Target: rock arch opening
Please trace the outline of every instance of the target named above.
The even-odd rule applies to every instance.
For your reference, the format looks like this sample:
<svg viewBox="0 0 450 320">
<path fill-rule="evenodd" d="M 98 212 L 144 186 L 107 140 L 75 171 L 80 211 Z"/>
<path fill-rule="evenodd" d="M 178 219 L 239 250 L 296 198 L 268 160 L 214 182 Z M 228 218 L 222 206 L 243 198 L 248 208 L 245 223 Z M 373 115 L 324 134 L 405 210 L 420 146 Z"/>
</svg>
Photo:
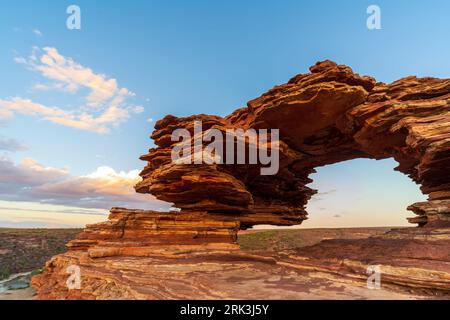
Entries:
<svg viewBox="0 0 450 320">
<path fill-rule="evenodd" d="M 288 226 L 256 225 L 251 229 L 266 229 L 275 230 L 307 228 L 339 228 L 362 227 L 403 227 L 410 226 L 407 220 L 413 213 L 406 208 L 412 203 L 426 201 L 426 197 L 420 190 L 420 186 L 405 175 L 395 170 L 398 164 L 392 157 L 384 160 L 364 159 L 353 159 L 317 168 L 309 177 L 313 181 L 306 186 L 317 191 L 307 203 L 305 209 L 308 213 L 308 218 L 300 225 Z"/>
<path fill-rule="evenodd" d="M 318 191 L 308 203 L 306 209 L 309 214 L 308 219 L 301 226 L 307 228 L 316 228 L 329 227 L 334 228 L 357 227 L 397 227 L 410 225 L 407 220 L 413 214 L 406 208 L 412 203 L 426 201 L 426 197 L 422 193 L 419 186 L 406 176 L 394 170 L 399 164 L 391 158 L 377 161 L 372 159 L 354 159 L 319 168 L 309 177 L 314 181 L 308 186 Z"/>
</svg>

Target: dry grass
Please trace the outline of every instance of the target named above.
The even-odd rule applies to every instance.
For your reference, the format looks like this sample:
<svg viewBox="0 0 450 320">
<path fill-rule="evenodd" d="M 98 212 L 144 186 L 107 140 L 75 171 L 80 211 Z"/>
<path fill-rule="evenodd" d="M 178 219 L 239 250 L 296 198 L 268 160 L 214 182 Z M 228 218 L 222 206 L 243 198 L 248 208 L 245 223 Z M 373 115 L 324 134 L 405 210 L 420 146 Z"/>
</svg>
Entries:
<svg viewBox="0 0 450 320">
<path fill-rule="evenodd" d="M 384 233 L 390 230 L 392 228 L 344 228 L 340 229 L 294 229 L 288 230 L 284 229 L 270 230 L 266 230 L 246 232 L 239 234 L 238 241 L 242 250 L 253 251 L 251 250 L 266 251 L 277 251 L 297 248 L 315 245 L 316 244 L 323 240 L 332 239 L 363 239 L 375 235 Z"/>
</svg>

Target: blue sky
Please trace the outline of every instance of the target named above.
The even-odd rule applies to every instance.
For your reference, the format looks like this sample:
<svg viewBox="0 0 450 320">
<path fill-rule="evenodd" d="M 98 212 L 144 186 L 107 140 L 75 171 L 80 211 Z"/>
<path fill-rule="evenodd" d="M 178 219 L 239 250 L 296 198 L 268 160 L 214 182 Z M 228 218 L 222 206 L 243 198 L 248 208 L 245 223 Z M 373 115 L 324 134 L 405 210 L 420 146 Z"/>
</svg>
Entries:
<svg viewBox="0 0 450 320">
<path fill-rule="evenodd" d="M 137 158 L 153 145 L 148 137 L 156 120 L 168 114 L 183 116 L 199 113 L 225 115 L 278 84 L 283 83 L 296 74 L 307 72 L 309 66 L 319 60 L 328 59 L 351 66 L 356 72 L 373 76 L 380 81 L 389 82 L 408 75 L 450 77 L 449 43 L 450 23 L 448 17 L 450 6 L 448 1 L 362 1 L 318 1 L 137 1 L 0 1 L 0 100 L 9 101 L 15 97 L 68 112 L 80 109 L 94 90 L 80 83 L 76 89 L 58 90 L 54 88 L 42 90 L 42 85 L 54 85 L 55 79 L 46 78 L 31 58 L 33 54 L 39 58 L 50 54 L 43 48 L 52 48 L 63 58 L 107 81 L 115 78 L 118 90 L 124 88 L 132 94 L 123 95 L 123 108 L 129 108 L 129 117 L 116 127 L 108 122 L 108 134 L 79 129 L 46 120 L 41 116 L 15 112 L 12 118 L 2 120 L 0 128 L 0 139 L 14 150 L 0 150 L 4 167 L 20 174 L 36 175 L 45 172 L 46 178 L 39 176 L 46 188 L 30 193 L 29 179 L 24 176 L 22 184 L 15 186 L 27 194 L 14 197 L 5 191 L 1 194 L 0 225 L 54 226 L 73 225 L 62 218 L 50 225 L 48 217 L 53 205 L 63 205 L 65 214 L 70 214 L 75 206 L 90 209 L 93 214 L 105 211 L 108 201 L 144 207 L 148 198 L 151 207 L 163 207 L 149 198 L 135 197 L 125 191 L 120 195 L 111 195 L 111 186 L 118 182 L 130 186 L 135 173 L 145 165 Z M 348 226 L 355 221 L 360 225 L 404 224 L 405 207 L 412 202 L 424 199 L 417 187 L 405 177 L 391 171 L 395 164 L 392 160 L 381 161 L 358 160 L 321 169 L 315 177 L 317 186 L 334 195 L 311 203 L 311 219 L 308 226 Z M 57 174 L 58 189 L 79 188 L 79 198 L 66 194 L 60 199 L 38 198 L 50 190 L 48 176 Z M 66 29 L 66 7 L 77 4 L 82 10 L 82 30 Z M 382 30 L 366 29 L 366 9 L 371 3 L 381 7 Z M 90 199 L 81 190 L 90 190 L 93 178 L 105 179 L 101 190 L 95 190 L 99 199 Z M 11 218 L 21 205 L 40 209 L 18 219 Z M 11 181 L 4 179 L 1 191 L 11 185 Z M 386 180 L 390 186 L 383 189 Z"/>
</svg>

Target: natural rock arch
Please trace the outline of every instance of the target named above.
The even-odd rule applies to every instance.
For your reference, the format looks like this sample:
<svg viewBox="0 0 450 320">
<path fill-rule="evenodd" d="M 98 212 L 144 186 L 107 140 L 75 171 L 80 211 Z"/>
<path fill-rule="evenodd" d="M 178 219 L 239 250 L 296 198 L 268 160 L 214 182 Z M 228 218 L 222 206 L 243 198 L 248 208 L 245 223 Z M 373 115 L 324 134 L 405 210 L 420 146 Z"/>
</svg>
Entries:
<svg viewBox="0 0 450 320">
<path fill-rule="evenodd" d="M 214 116 L 200 115 L 183 118 L 168 116 L 157 122 L 153 136 L 157 147 L 142 157 L 148 164 L 142 172 L 143 181 L 136 186 L 137 192 L 154 194 L 157 198 L 173 203 L 183 211 L 197 211 L 222 214 L 226 220 L 232 215 L 240 221 L 242 229 L 257 224 L 289 225 L 300 224 L 306 217 L 305 204 L 316 191 L 305 186 L 310 182 L 309 175 L 314 172 L 314 168 L 356 158 L 384 159 L 392 157 L 401 164 L 395 169 L 407 175 L 421 187 L 422 192 L 429 195 L 429 201 L 412 205 L 408 208 L 418 215 L 409 221 L 423 226 L 431 222 L 448 221 L 450 210 L 450 80 L 409 77 L 397 81 L 389 85 L 378 83 L 371 77 L 361 77 L 348 67 L 326 60 L 310 68 L 311 73 L 298 75 L 285 84 L 275 87 L 260 97 L 249 102 L 247 108 L 239 109 L 225 118 Z M 229 128 L 280 129 L 280 170 L 276 176 L 261 176 L 257 165 L 178 165 L 171 161 L 170 153 L 175 143 L 170 140 L 171 133 L 179 127 L 194 132 L 193 124 L 195 120 L 203 122 L 204 130 L 214 128 L 225 132 Z"/>
</svg>

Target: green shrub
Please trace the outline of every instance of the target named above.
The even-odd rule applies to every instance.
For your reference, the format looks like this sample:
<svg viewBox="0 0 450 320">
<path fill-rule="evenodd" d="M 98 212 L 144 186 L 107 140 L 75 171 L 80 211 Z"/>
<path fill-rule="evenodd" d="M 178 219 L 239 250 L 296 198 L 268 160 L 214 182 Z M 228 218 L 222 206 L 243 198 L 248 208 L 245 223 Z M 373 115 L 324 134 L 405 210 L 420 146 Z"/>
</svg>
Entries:
<svg viewBox="0 0 450 320">
<path fill-rule="evenodd" d="M 2 280 L 8 278 L 11 274 L 10 269 L 6 267 L 2 267 L 0 270 L 0 280 Z"/>
<path fill-rule="evenodd" d="M 43 271 L 43 269 L 36 269 L 32 271 L 31 274 L 32 277 L 42 273 Z"/>
</svg>

